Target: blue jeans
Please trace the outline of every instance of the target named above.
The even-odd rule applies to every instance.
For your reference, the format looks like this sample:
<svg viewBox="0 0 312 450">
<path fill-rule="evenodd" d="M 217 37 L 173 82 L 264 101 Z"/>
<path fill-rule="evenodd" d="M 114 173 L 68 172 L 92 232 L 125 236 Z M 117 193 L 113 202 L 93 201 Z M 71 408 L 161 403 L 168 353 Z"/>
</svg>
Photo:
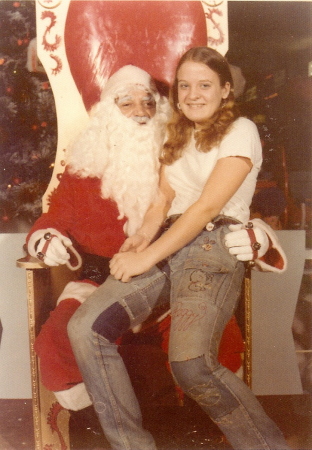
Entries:
<svg viewBox="0 0 312 450">
<path fill-rule="evenodd" d="M 140 409 L 127 372 L 115 342 L 125 331 L 143 322 L 149 315 L 155 306 L 170 299 L 172 319 L 169 346 L 169 360 L 175 381 L 189 397 L 195 400 L 219 427 L 236 450 L 284 450 L 288 448 L 280 431 L 266 414 L 248 387 L 232 372 L 220 365 L 217 358 L 219 344 L 225 326 L 234 313 L 240 293 L 244 272 L 244 264 L 229 254 L 223 243 L 227 227 L 223 226 L 214 231 L 204 231 L 188 245 L 169 258 L 168 265 L 163 271 L 155 267 L 145 274 L 135 277 L 128 283 L 123 283 L 110 276 L 75 313 L 69 324 L 68 331 L 77 362 L 105 434 L 114 450 L 155 450 L 156 446 L 150 433 L 143 429 Z"/>
</svg>

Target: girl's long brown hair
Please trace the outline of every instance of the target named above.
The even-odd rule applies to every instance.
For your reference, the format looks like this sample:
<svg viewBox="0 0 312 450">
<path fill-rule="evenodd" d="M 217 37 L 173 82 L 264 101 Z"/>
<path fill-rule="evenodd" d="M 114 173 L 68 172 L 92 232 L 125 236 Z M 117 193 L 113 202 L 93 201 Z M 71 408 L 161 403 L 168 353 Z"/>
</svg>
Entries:
<svg viewBox="0 0 312 450">
<path fill-rule="evenodd" d="M 178 85 L 177 74 L 182 64 L 187 61 L 191 61 L 204 64 L 218 74 L 222 88 L 229 81 L 231 89 L 228 97 L 220 106 L 213 116 L 209 119 L 204 127 L 195 133 L 196 146 L 199 151 L 207 152 L 213 147 L 219 144 L 229 129 L 230 125 L 239 117 L 239 112 L 234 100 L 233 81 L 229 65 L 225 58 L 215 50 L 208 47 L 196 47 L 187 51 L 181 58 L 177 66 L 174 83 L 170 91 L 169 98 L 173 113 L 167 127 L 167 140 L 164 145 L 162 155 L 160 159 L 162 163 L 169 165 L 181 157 L 184 149 L 189 142 L 194 130 L 194 123 L 185 117 L 183 113 L 177 108 L 178 100 Z"/>
</svg>

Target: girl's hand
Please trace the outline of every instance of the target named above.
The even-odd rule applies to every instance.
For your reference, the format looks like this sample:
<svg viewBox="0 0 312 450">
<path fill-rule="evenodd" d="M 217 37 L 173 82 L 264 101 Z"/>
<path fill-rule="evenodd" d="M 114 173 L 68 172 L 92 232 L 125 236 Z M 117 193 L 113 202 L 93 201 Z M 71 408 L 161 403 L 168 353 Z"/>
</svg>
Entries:
<svg viewBox="0 0 312 450">
<path fill-rule="evenodd" d="M 145 254 L 141 253 L 127 252 L 122 252 L 114 255 L 110 262 L 110 272 L 117 280 L 121 280 L 123 282 L 129 282 L 132 276 L 139 275 L 149 270 L 154 264 L 149 262 Z"/>
</svg>

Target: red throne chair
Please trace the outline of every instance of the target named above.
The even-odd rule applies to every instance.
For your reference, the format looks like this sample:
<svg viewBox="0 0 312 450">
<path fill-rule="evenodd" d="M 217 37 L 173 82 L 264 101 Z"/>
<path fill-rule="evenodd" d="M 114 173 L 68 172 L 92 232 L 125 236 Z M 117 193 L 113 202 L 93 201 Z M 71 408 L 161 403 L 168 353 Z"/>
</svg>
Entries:
<svg viewBox="0 0 312 450">
<path fill-rule="evenodd" d="M 37 40 L 37 55 L 49 78 L 55 99 L 58 122 L 58 142 L 54 169 L 50 184 L 43 198 L 43 212 L 49 208 L 49 196 L 57 186 L 66 165 L 66 149 L 70 141 L 76 136 L 83 125 L 87 123 L 90 109 L 99 100 L 101 91 L 110 75 L 126 64 L 133 64 L 149 72 L 163 92 L 167 90 L 173 79 L 176 62 L 189 47 L 210 45 L 225 55 L 228 41 L 227 22 L 227 4 L 224 0 L 216 6 L 200 1 L 169 1 L 36 0 Z M 38 360 L 34 351 L 34 341 L 67 282 L 78 277 L 78 272 L 70 271 L 66 266 L 50 268 L 30 257 L 19 259 L 17 265 L 26 269 L 28 297 L 29 329 L 35 442 L 35 450 L 70 449 L 68 426 L 69 413 L 59 405 L 53 393 L 45 389 L 41 382 Z M 248 276 L 245 280 L 244 324 L 245 338 L 244 371 L 245 381 L 250 385 L 251 370 L 250 313 L 250 281 Z"/>
</svg>

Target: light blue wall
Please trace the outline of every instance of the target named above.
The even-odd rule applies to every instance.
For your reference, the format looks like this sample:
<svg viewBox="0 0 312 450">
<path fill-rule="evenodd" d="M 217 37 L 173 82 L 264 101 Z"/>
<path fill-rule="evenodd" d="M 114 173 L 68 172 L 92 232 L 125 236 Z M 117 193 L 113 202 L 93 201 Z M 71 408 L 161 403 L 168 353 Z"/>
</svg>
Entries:
<svg viewBox="0 0 312 450">
<path fill-rule="evenodd" d="M 0 398 L 17 398 L 22 399 L 27 398 L 31 398 L 31 389 L 30 366 L 27 309 L 26 280 L 25 270 L 16 267 L 16 260 L 24 256 L 22 248 L 25 241 L 26 233 L 18 233 L 8 234 L 0 234 L 0 317 L 3 327 L 2 338 L 0 346 Z"/>
<path fill-rule="evenodd" d="M 288 269 L 282 274 L 259 272 L 253 271 L 252 277 L 252 390 L 257 395 L 289 395 L 302 394 L 302 387 L 294 341 L 292 331 L 292 327 L 303 274 L 306 255 L 305 244 L 305 230 L 283 230 L 276 233 L 288 260 Z"/>
</svg>

